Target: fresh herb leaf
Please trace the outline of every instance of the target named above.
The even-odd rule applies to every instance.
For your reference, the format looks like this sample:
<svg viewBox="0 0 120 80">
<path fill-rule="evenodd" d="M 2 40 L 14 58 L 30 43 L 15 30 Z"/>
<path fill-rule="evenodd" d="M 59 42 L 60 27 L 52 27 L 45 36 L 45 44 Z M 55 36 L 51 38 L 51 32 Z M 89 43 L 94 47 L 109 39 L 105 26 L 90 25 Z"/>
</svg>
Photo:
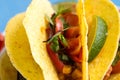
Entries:
<svg viewBox="0 0 120 80">
<path fill-rule="evenodd" d="M 59 35 L 59 38 L 61 42 L 64 47 L 67 47 L 68 45 L 67 41 L 63 35 L 61 35 L 63 34 Z"/>
<path fill-rule="evenodd" d="M 63 7 L 61 6 L 60 5 L 56 11 L 56 13 L 52 16 L 51 20 L 54 22 L 56 17 L 62 14 L 69 12 L 71 12 L 70 8 L 66 8 L 66 9 Z"/>
<path fill-rule="evenodd" d="M 53 41 L 55 37 L 59 36 L 61 33 L 62 32 L 59 32 L 57 33 L 49 39 L 48 38 L 47 43 L 49 43 Z"/>
<path fill-rule="evenodd" d="M 69 57 L 68 56 L 64 54 L 60 54 L 59 57 L 60 60 L 65 61 L 69 61 Z"/>
<path fill-rule="evenodd" d="M 116 65 L 116 64 L 120 59 L 120 52 L 118 52 L 112 64 L 112 66 Z"/>
<path fill-rule="evenodd" d="M 66 22 L 63 24 L 64 28 L 65 29 L 69 27 L 69 23 L 68 25 Z"/>
<path fill-rule="evenodd" d="M 47 41 L 43 41 L 49 43 L 53 41 L 54 38 L 58 36 L 63 32 L 69 29 L 70 28 L 67 28 L 59 32 L 54 35 L 49 39 Z"/>
<path fill-rule="evenodd" d="M 50 21 L 50 24 L 54 25 L 53 21 L 51 19 L 47 14 L 46 17 L 46 18 L 49 23 Z"/>
<path fill-rule="evenodd" d="M 58 14 L 63 14 L 67 12 L 71 12 L 70 8 L 65 8 L 67 9 L 63 8 L 65 7 L 59 6 L 57 10 L 57 14 L 60 15 Z"/>
<path fill-rule="evenodd" d="M 54 14 L 51 19 L 54 23 L 55 21 L 55 20 L 58 15 L 55 13 Z"/>
<path fill-rule="evenodd" d="M 69 27 L 69 25 L 68 25 L 63 17 L 60 17 L 61 22 L 62 21 L 64 28 L 65 29 Z"/>
<path fill-rule="evenodd" d="M 118 50 L 115 58 L 112 64 L 112 66 L 116 65 L 116 64 L 120 59 L 120 44 L 119 42 L 118 49 Z"/>
<path fill-rule="evenodd" d="M 55 52 L 58 52 L 60 48 L 59 46 L 58 37 L 57 36 L 53 38 L 50 48 Z"/>
<path fill-rule="evenodd" d="M 50 23 L 48 25 L 53 31 L 55 27 L 53 26 L 55 26 L 53 21 L 52 18 L 51 18 L 47 15 L 45 16 L 48 22 Z"/>
</svg>

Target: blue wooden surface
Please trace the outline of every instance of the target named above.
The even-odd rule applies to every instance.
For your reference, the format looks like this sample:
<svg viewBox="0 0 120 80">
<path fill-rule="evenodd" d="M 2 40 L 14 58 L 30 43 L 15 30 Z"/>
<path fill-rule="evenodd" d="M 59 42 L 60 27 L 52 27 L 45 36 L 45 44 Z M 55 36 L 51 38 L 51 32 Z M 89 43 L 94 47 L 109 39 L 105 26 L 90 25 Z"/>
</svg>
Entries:
<svg viewBox="0 0 120 80">
<path fill-rule="evenodd" d="M 23 12 L 24 12 L 29 4 L 30 4 L 31 0 L 0 0 L 0 32 L 3 32 L 7 23 L 9 19 L 18 13 Z M 118 6 L 120 6 L 120 0 L 111 0 Z M 50 0 L 53 4 L 57 3 L 59 1 L 65 1 L 63 0 Z M 66 0 L 68 1 L 70 0 Z"/>
</svg>

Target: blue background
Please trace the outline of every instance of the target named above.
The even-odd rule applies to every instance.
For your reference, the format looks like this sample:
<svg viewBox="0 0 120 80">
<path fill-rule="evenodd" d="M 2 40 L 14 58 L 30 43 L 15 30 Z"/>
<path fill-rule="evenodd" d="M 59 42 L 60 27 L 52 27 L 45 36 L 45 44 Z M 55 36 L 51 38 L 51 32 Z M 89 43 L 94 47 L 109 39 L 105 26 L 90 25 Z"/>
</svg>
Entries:
<svg viewBox="0 0 120 80">
<path fill-rule="evenodd" d="M 0 32 L 3 32 L 7 23 L 9 19 L 18 13 L 23 12 L 24 12 L 29 4 L 30 4 L 31 0 L 0 0 Z M 111 0 L 118 6 L 120 6 L 120 0 Z M 59 1 L 65 1 L 63 0 L 49 0 L 54 4 Z M 70 0 L 66 0 L 68 1 Z"/>
</svg>

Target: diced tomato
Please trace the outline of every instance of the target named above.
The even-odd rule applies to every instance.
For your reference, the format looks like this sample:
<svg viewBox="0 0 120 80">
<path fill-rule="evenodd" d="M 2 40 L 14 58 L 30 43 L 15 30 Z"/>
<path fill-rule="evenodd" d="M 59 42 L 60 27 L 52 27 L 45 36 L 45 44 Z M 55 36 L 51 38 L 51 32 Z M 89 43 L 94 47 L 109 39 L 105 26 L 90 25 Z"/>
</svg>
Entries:
<svg viewBox="0 0 120 80">
<path fill-rule="evenodd" d="M 53 52 L 50 48 L 50 44 L 47 44 L 47 50 L 50 57 L 52 61 L 58 72 L 62 72 L 63 70 L 64 65 L 62 61 L 59 60 L 57 53 Z"/>
<path fill-rule="evenodd" d="M 120 73 L 120 60 L 119 60 L 116 65 L 111 68 L 113 68 L 112 73 L 112 74 L 119 73 Z"/>
<path fill-rule="evenodd" d="M 50 39 L 53 35 L 52 29 L 49 27 L 46 29 L 47 34 L 47 38 Z"/>
<path fill-rule="evenodd" d="M 71 58 L 76 62 L 81 62 L 81 58 L 83 57 L 80 56 L 78 56 L 82 54 L 81 49 L 81 39 L 80 41 L 81 37 L 79 33 L 79 27 L 71 27 L 65 32 L 65 36 L 68 40 L 68 49 L 67 50 L 69 55 L 71 55 Z"/>
<path fill-rule="evenodd" d="M 75 48 L 79 45 L 78 40 L 79 42 L 79 38 L 71 38 L 73 39 L 68 39 L 68 49 L 70 52 L 74 50 L 75 49 L 77 49 Z"/>
<path fill-rule="evenodd" d="M 81 36 L 79 34 L 79 27 L 73 27 L 69 28 L 65 33 L 65 36 L 68 40 L 68 53 L 69 51 L 71 55 L 75 55 L 79 54 L 80 48 L 81 48 L 81 44 L 80 41 L 81 43 L 80 38 Z"/>
<path fill-rule="evenodd" d="M 79 36 L 79 27 L 75 26 L 77 27 L 70 27 L 65 33 L 65 37 L 68 38 L 75 38 Z"/>
<path fill-rule="evenodd" d="M 80 43 L 78 47 L 75 47 L 77 48 L 69 53 L 74 56 L 75 55 L 79 55 L 80 53 L 81 44 Z"/>
<path fill-rule="evenodd" d="M 81 47 L 80 38 L 79 37 L 77 38 L 69 39 L 68 42 L 68 51 L 70 55 L 78 55 L 80 51 Z"/>
<path fill-rule="evenodd" d="M 81 48 L 78 55 L 72 56 L 74 55 L 70 55 L 71 59 L 74 61 L 79 63 L 82 62 L 82 48 Z"/>
<path fill-rule="evenodd" d="M 63 30 L 64 26 L 63 28 L 63 23 L 60 18 L 61 17 L 57 17 L 55 20 L 56 25 L 55 29 L 55 33 L 56 33 Z"/>
<path fill-rule="evenodd" d="M 2 34 L 0 32 L 0 52 L 4 46 L 4 38 Z"/>
<path fill-rule="evenodd" d="M 63 14 L 63 16 L 66 22 L 71 26 L 78 26 L 78 16 L 72 13 L 67 13 Z"/>
</svg>

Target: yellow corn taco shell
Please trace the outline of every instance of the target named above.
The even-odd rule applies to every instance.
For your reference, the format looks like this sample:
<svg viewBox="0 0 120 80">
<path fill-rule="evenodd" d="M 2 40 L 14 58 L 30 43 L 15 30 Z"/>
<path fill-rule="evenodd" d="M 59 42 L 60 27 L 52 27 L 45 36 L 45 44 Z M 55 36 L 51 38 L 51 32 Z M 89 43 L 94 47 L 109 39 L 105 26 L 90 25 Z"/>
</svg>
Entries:
<svg viewBox="0 0 120 80">
<path fill-rule="evenodd" d="M 17 72 L 15 68 L 13 67 L 12 63 L 11 63 L 6 51 L 4 51 L 0 56 L 0 80 L 17 80 Z"/>
<path fill-rule="evenodd" d="M 118 74 L 112 74 L 109 79 L 110 80 L 120 80 L 120 73 L 116 73 Z M 120 28 L 119 30 L 119 40 L 120 38 Z M 119 20 L 120 18 L 120 12 L 119 14 Z M 120 27 L 120 26 L 119 25 L 119 27 Z"/>
<path fill-rule="evenodd" d="M 22 23 L 24 17 L 24 13 L 20 13 L 22 14 L 19 14 L 14 17 L 8 22 L 5 32 L 5 42 L 6 48 L 8 55 L 9 56 L 11 61 L 13 65 L 23 76 L 24 77 L 28 80 L 44 80 L 43 77 L 42 72 L 38 65 L 35 62 L 32 56 L 29 45 L 27 37 Z"/>
<path fill-rule="evenodd" d="M 33 0 L 29 7 L 28 8 L 26 12 L 26 14 L 23 22 L 28 38 L 30 45 L 31 50 L 33 57 L 35 60 L 39 65 L 43 72 L 43 73 L 45 80 L 58 80 L 57 72 L 56 71 L 51 61 L 47 52 L 46 45 L 47 44 L 42 42 L 47 40 L 46 33 L 47 23 L 45 19 L 46 15 L 50 17 L 51 17 L 54 12 L 53 8 L 52 7 L 48 1 L 49 0 Z M 85 21 L 85 16 L 83 15 L 85 15 L 84 11 L 83 0 L 79 0 L 79 2 L 77 6 L 77 13 L 81 21 L 79 24 L 81 28 L 80 27 L 81 32 L 80 34 L 82 35 L 82 39 L 83 55 L 82 71 L 83 73 L 83 80 L 88 80 L 88 73 L 87 52 L 88 54 L 87 49 L 87 25 Z"/>
<path fill-rule="evenodd" d="M 82 38 L 81 37 L 82 50 L 83 48 L 82 52 L 83 50 L 82 57 L 83 61 L 82 64 L 83 78 L 82 80 L 88 80 L 88 54 L 87 41 L 87 40 L 88 26 L 86 21 L 85 14 L 84 4 L 84 0 L 79 0 L 77 4 L 77 5 L 76 9 L 77 7 L 76 11 L 77 9 L 77 14 L 79 18 L 79 24 L 80 30 L 80 34 Z"/>
<path fill-rule="evenodd" d="M 27 34 L 30 45 L 31 50 L 33 57 L 37 63 L 38 63 L 41 68 L 41 69 L 43 72 L 43 73 L 45 80 L 58 80 L 58 78 L 55 70 L 53 65 L 52 64 L 52 63 L 47 53 L 46 47 L 46 43 L 43 43 L 43 41 L 47 40 L 46 34 L 46 30 L 45 32 L 47 25 L 46 27 L 45 16 L 46 15 L 50 17 L 54 12 L 49 2 L 47 1 L 49 0 L 33 0 L 29 7 L 28 8 L 26 12 L 25 18 L 23 23 Z"/>
<path fill-rule="evenodd" d="M 119 37 L 120 26 L 120 22 L 119 13 L 115 5 L 109 0 L 85 0 L 85 5 L 86 17 L 89 28 L 90 30 L 92 23 L 92 19 L 94 15 L 99 16 L 105 20 L 108 26 L 108 31 L 106 41 L 98 56 L 91 62 L 89 64 L 89 74 L 90 80 L 103 80 L 104 77 L 107 71 L 111 65 L 115 57 L 118 45 Z"/>
</svg>

